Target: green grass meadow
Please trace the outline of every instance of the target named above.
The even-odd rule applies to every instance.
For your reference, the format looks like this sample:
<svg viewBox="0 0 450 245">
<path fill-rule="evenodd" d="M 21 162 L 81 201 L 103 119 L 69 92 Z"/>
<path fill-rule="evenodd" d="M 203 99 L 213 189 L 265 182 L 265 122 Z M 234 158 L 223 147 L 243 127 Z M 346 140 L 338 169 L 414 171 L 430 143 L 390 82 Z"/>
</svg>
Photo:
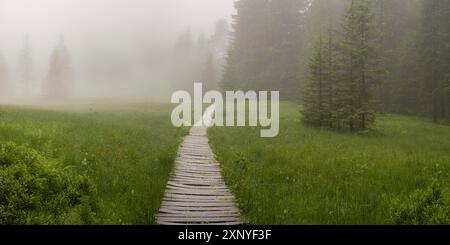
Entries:
<svg viewBox="0 0 450 245">
<path fill-rule="evenodd" d="M 308 127 L 301 122 L 299 106 L 291 103 L 280 103 L 280 135 L 275 138 L 259 138 L 260 129 L 245 127 L 214 127 L 209 130 L 210 141 L 224 172 L 225 179 L 236 196 L 247 222 L 251 224 L 378 224 L 401 223 L 411 224 L 418 223 L 450 223 L 450 210 L 448 205 L 450 197 L 450 182 L 448 174 L 450 167 L 450 126 L 431 123 L 428 119 L 388 115 L 380 116 L 373 130 L 357 134 Z M 435 192 L 429 190 L 434 183 L 439 181 L 439 190 Z M 435 196 L 439 201 L 432 200 Z"/>
<path fill-rule="evenodd" d="M 2 107 L 3 112 L 0 118 L 0 144 L 10 142 L 33 149 L 50 161 L 55 161 L 71 169 L 73 173 L 89 177 L 97 190 L 99 208 L 95 215 L 93 223 L 102 224 L 153 224 L 162 198 L 169 175 L 172 170 L 177 150 L 183 136 L 187 134 L 187 129 L 173 127 L 170 120 L 171 105 L 150 105 L 141 105 L 115 106 L 103 106 L 87 105 L 47 109 L 24 107 Z M 31 209 L 39 209 L 39 207 L 32 207 Z"/>
<path fill-rule="evenodd" d="M 242 127 L 213 127 L 208 130 L 210 142 L 222 167 L 225 180 L 235 195 L 247 224 L 450 224 L 450 178 L 450 126 L 435 124 L 428 119 L 390 115 L 380 115 L 374 129 L 358 133 L 332 131 L 306 126 L 301 121 L 298 104 L 280 103 L 280 136 L 273 138 L 260 138 L 260 128 Z M 173 168 L 178 147 L 189 129 L 172 127 L 170 116 L 173 105 L 144 104 L 114 105 L 85 104 L 76 106 L 50 107 L 2 106 L 0 118 L 0 176 L 0 189 L 7 191 L 0 194 L 0 202 L 17 205 L 0 208 L 3 223 L 43 224 L 154 224 L 168 178 Z M 63 217 L 59 219 L 48 218 L 50 215 Z M 46 165 L 42 170 L 36 165 Z M 19 163 L 14 169 L 12 162 Z M 14 220 L 18 215 L 22 219 Z"/>
</svg>

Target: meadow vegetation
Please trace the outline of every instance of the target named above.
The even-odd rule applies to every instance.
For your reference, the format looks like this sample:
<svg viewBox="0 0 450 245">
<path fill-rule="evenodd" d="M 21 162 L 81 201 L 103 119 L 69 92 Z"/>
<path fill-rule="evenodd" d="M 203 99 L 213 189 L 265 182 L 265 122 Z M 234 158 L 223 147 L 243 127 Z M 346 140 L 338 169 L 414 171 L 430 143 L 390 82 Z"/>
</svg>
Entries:
<svg viewBox="0 0 450 245">
<path fill-rule="evenodd" d="M 300 107 L 292 103 L 282 103 L 280 109 L 280 135 L 274 138 L 259 138 L 259 128 L 241 127 L 214 127 L 209 130 L 210 141 L 224 172 L 225 179 L 236 196 L 248 223 L 253 224 L 450 224 L 450 180 L 448 174 L 450 167 L 450 126 L 435 124 L 429 119 L 391 115 L 380 115 L 373 129 L 356 133 L 336 131 L 306 126 L 299 115 Z"/>
<path fill-rule="evenodd" d="M 0 122 L 0 224 L 153 224 L 159 207 L 169 175 L 172 169 L 178 146 L 187 130 L 173 127 L 170 122 L 171 105 L 148 105 L 106 106 L 85 105 L 76 107 L 44 109 L 21 107 L 4 107 Z"/>
</svg>

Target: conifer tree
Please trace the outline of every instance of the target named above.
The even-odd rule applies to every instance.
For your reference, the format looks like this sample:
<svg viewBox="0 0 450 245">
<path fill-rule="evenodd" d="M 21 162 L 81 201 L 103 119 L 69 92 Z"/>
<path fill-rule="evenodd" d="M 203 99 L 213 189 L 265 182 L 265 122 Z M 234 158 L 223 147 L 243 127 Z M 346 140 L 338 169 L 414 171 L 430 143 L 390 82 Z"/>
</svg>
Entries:
<svg viewBox="0 0 450 245">
<path fill-rule="evenodd" d="M 216 89 L 217 81 L 216 76 L 217 78 L 217 75 L 215 70 L 214 57 L 213 55 L 210 51 L 207 56 L 206 61 L 203 68 L 202 74 L 202 78 L 201 80 L 205 87 L 206 91 L 214 89 Z"/>
<path fill-rule="evenodd" d="M 341 45 L 342 58 L 340 66 L 341 71 L 340 86 L 344 87 L 343 100 L 345 101 L 341 116 L 346 118 L 346 122 L 351 130 L 366 129 L 374 122 L 375 116 L 372 104 L 372 88 L 378 82 L 377 75 L 379 71 L 377 67 L 378 60 L 375 47 L 376 43 L 376 35 L 374 31 L 373 14 L 372 15 L 371 3 L 367 0 L 352 0 L 351 4 L 344 15 L 342 30 L 343 34 Z"/>
<path fill-rule="evenodd" d="M 5 62 L 2 54 L 0 52 L 0 100 L 11 97 L 12 95 L 12 87 L 8 79 L 8 75 Z"/>
<path fill-rule="evenodd" d="M 63 39 L 61 39 L 57 47 L 53 51 L 50 60 L 49 70 L 46 78 L 46 82 L 44 86 L 44 93 L 47 98 L 54 99 L 62 99 L 66 98 L 70 95 L 71 85 L 71 76 L 69 59 L 69 55 Z"/>
<path fill-rule="evenodd" d="M 450 51 L 449 25 L 450 17 L 450 1 L 446 0 L 437 0 L 433 1 L 423 1 L 422 30 L 422 43 L 421 54 L 423 75 L 424 100 L 427 106 L 425 109 L 435 122 L 450 118 L 449 113 L 450 108 L 449 99 L 449 69 L 450 65 L 449 61 Z"/>
<path fill-rule="evenodd" d="M 275 1 L 265 0 L 241 0 L 234 3 L 238 13 L 233 17 L 233 31 L 231 36 L 230 47 L 222 81 L 222 85 L 225 89 L 260 90 L 280 90 L 282 98 L 289 99 L 296 98 L 298 93 L 298 73 L 301 42 L 302 15 L 301 11 L 305 6 L 306 1 L 300 0 L 279 0 Z"/>
<path fill-rule="evenodd" d="M 302 112 L 304 117 L 304 121 L 311 124 L 322 127 L 333 127 L 338 125 L 337 120 L 338 115 L 337 112 L 339 104 L 339 97 L 338 89 L 335 83 L 336 69 L 335 59 L 336 53 L 336 49 L 333 30 L 330 27 L 326 32 L 326 36 L 324 37 L 320 34 L 313 51 L 313 55 L 310 61 L 309 67 L 310 77 L 305 88 L 303 96 L 303 102 L 304 109 Z"/>
<path fill-rule="evenodd" d="M 324 118 L 326 113 L 325 106 L 325 94 L 324 90 L 325 70 L 325 50 L 321 34 L 317 40 L 313 55 L 310 61 L 309 67 L 310 71 L 310 78 L 307 83 L 306 90 L 303 97 L 303 106 L 305 107 L 302 112 L 304 117 L 304 121 L 310 124 L 318 126 L 323 126 Z"/>
</svg>

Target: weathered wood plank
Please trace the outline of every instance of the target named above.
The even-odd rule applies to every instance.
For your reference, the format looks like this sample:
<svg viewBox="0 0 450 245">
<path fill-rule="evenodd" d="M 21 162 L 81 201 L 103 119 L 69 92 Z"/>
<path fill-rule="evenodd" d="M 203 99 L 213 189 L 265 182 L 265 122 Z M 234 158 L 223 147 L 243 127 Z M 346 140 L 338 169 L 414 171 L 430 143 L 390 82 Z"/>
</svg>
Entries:
<svg viewBox="0 0 450 245">
<path fill-rule="evenodd" d="M 228 203 L 206 203 L 198 201 L 199 202 L 179 202 L 167 201 L 163 201 L 162 203 L 162 207 L 172 207 L 170 206 L 179 207 L 230 207 L 230 208 L 235 206 Z"/>
<path fill-rule="evenodd" d="M 180 208 L 165 208 L 163 206 L 160 210 L 160 213 L 179 213 L 181 212 L 190 214 L 191 213 L 210 213 L 212 214 L 217 213 L 219 214 L 224 213 L 235 214 L 239 214 L 239 209 L 235 208 L 231 208 L 225 209 L 223 207 L 213 208 L 197 208 L 193 207 L 192 209 Z"/>
<path fill-rule="evenodd" d="M 161 207 L 160 212 L 161 213 L 175 213 L 184 212 L 188 213 L 193 212 L 219 212 L 236 213 L 240 213 L 239 209 L 235 207 L 224 207 L 220 206 L 216 207 L 186 207 L 172 206 L 170 207 Z"/>
<path fill-rule="evenodd" d="M 188 222 L 186 223 L 193 222 L 236 222 L 238 218 L 234 217 L 158 217 L 158 220 L 160 220 L 163 222 Z"/>
<path fill-rule="evenodd" d="M 169 181 L 168 184 L 168 186 L 170 186 L 184 188 L 188 189 L 205 190 L 219 190 L 226 189 L 228 192 L 228 188 L 224 185 L 206 186 L 196 186 L 179 183 L 177 182 Z"/>
<path fill-rule="evenodd" d="M 180 195 L 176 194 L 178 195 L 171 195 L 173 196 L 168 195 L 163 198 L 163 201 L 178 202 L 193 202 L 214 203 L 226 203 L 230 204 L 230 206 L 234 204 L 232 202 L 233 198 L 229 196 L 228 197 L 224 196 L 225 197 L 217 196 L 198 196 Z"/>
</svg>

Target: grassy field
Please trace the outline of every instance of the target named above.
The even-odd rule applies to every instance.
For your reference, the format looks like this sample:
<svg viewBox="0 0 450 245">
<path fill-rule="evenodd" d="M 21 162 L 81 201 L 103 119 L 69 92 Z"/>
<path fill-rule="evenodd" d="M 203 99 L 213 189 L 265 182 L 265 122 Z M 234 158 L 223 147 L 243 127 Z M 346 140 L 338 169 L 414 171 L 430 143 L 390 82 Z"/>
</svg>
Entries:
<svg viewBox="0 0 450 245">
<path fill-rule="evenodd" d="M 450 169 L 450 126 L 434 124 L 427 119 L 397 116 L 380 116 L 375 128 L 368 132 L 356 134 L 311 128 L 301 123 L 298 105 L 281 103 L 280 135 L 275 138 L 259 138 L 259 128 L 237 127 L 229 128 L 214 127 L 209 130 L 209 136 L 213 147 L 223 167 L 225 178 L 235 194 L 248 222 L 252 224 L 375 224 L 398 223 L 450 223 L 450 210 L 448 205 L 450 196 L 450 183 L 448 173 Z M 432 217 L 428 213 L 438 213 L 439 221 Z"/>
<path fill-rule="evenodd" d="M 32 148 L 47 158 L 61 163 L 65 166 L 70 166 L 76 173 L 90 177 L 97 188 L 100 207 L 95 219 L 95 223 L 106 224 L 151 224 L 155 222 L 155 217 L 161 201 L 169 174 L 172 169 L 178 146 L 187 130 L 173 127 L 170 122 L 171 105 L 140 105 L 118 106 L 83 105 L 74 107 L 52 107 L 52 109 L 44 109 L 21 107 L 3 107 L 4 112 L 0 117 L 0 143 L 12 142 Z"/>
</svg>

